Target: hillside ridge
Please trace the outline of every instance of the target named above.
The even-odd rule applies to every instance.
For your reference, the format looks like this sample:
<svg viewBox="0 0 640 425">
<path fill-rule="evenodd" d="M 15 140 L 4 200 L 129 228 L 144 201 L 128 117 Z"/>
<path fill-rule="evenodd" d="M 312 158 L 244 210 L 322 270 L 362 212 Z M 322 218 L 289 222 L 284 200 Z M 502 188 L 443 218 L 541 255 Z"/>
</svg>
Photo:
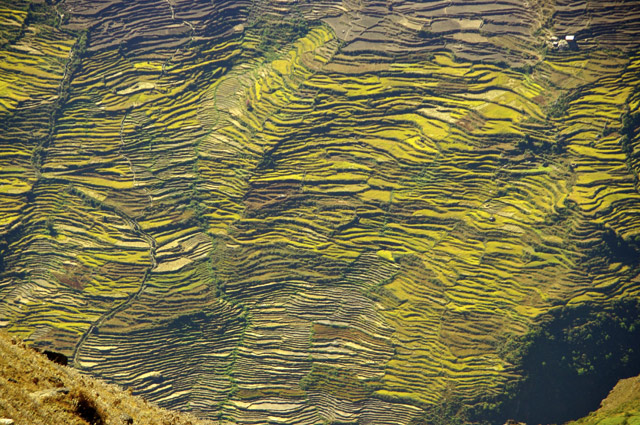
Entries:
<svg viewBox="0 0 640 425">
<path fill-rule="evenodd" d="M 171 412 L 157 407 L 123 389 L 89 376 L 83 375 L 71 368 L 54 363 L 43 354 L 36 351 L 15 337 L 0 330 L 0 419 L 0 423 L 20 425 L 48 425 L 57 424 L 80 425 L 131 425 L 135 424 L 174 425 L 205 425 L 224 424 L 225 422 L 200 420 L 187 413 Z"/>
</svg>

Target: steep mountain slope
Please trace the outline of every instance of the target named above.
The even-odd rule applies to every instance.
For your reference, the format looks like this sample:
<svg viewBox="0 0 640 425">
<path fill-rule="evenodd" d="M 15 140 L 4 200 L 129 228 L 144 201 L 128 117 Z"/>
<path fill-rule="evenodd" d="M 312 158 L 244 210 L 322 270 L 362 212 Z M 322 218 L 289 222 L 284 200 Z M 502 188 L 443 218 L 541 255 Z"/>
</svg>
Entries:
<svg viewBox="0 0 640 425">
<path fill-rule="evenodd" d="M 164 406 L 243 423 L 430 423 L 435 415 L 502 420 L 525 413 L 527 421 L 541 421 L 535 405 L 517 408 L 522 377 L 540 372 L 527 354 L 546 350 L 547 339 L 523 337 L 547 318 L 563 331 L 562 312 L 584 309 L 627 323 L 619 305 L 637 300 L 640 289 L 640 195 L 638 183 L 640 57 L 638 53 L 640 2 L 499 1 L 489 2 L 333 2 L 67 0 L 56 4 L 4 1 L 1 6 L 3 51 L 0 64 L 1 222 L 0 325 L 32 342 L 69 354 L 75 367 L 128 387 Z M 599 368 L 615 371 L 590 398 L 601 400 L 615 380 L 639 373 L 638 349 L 625 358 L 595 352 Z M 598 406 L 573 406 L 562 400 L 552 422 L 577 418 Z M 633 339 L 621 331 L 611 345 L 633 351 Z M 576 376 L 599 377 L 596 372 L 574 362 Z M 583 343 L 558 356 L 587 356 Z M 568 35 L 576 36 L 571 45 L 556 41 Z"/>
<path fill-rule="evenodd" d="M 60 366 L 50 361 L 43 355 L 30 350 L 20 341 L 1 331 L 0 340 L 0 418 L 1 423 L 40 425 L 58 424 L 77 425 L 93 424 L 98 425 L 164 424 L 181 425 L 213 425 L 214 422 L 200 420 L 188 414 L 172 412 L 161 409 L 121 389 L 90 377 L 83 376 L 71 368 Z"/>
<path fill-rule="evenodd" d="M 569 425 L 595 425 L 599 424 L 604 425 L 630 425 L 640 423 L 640 377 L 634 377 L 620 381 L 603 401 L 601 406 L 597 411 L 593 412 L 588 416 L 572 423 Z"/>
</svg>

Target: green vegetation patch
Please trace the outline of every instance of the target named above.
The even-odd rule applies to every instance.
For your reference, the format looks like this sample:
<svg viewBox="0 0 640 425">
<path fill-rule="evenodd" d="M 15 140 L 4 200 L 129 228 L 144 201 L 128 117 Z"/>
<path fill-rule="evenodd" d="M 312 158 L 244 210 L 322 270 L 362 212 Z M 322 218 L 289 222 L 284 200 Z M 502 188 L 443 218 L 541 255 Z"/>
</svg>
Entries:
<svg viewBox="0 0 640 425">
<path fill-rule="evenodd" d="M 597 408 L 600 402 L 619 379 L 635 375 L 640 372 L 640 302 L 636 299 L 621 299 L 607 306 L 591 304 L 559 308 L 546 315 L 535 329 L 521 339 L 508 340 L 502 348 L 502 354 L 509 362 L 517 365 L 525 377 L 519 385 L 512 387 L 508 396 L 512 398 L 504 404 L 501 417 L 514 417 L 529 423 L 559 423 L 580 417 Z"/>
<path fill-rule="evenodd" d="M 277 19 L 263 17 L 259 17 L 252 25 L 250 29 L 253 29 L 258 35 L 260 40 L 256 48 L 257 53 L 265 57 L 269 60 L 273 60 L 276 52 L 286 45 L 307 35 L 310 29 L 309 22 L 299 17 L 293 17 L 286 19 Z"/>
<path fill-rule="evenodd" d="M 342 368 L 324 365 L 314 364 L 310 372 L 299 382 L 302 389 L 308 392 L 319 392 L 328 394 L 354 402 L 361 401 L 365 399 L 371 395 L 372 389 L 365 382 L 358 378 L 352 371 Z"/>
</svg>

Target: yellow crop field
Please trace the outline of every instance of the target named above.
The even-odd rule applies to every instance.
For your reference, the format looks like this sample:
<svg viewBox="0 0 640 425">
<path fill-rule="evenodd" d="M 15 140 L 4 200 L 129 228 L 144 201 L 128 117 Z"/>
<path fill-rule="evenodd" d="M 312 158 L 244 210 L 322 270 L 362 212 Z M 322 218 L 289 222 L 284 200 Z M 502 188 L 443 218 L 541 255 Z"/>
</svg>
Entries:
<svg viewBox="0 0 640 425">
<path fill-rule="evenodd" d="M 0 325 L 33 344 L 66 353 L 74 367 L 130 388 L 163 406 L 237 424 L 422 424 L 503 423 L 508 418 L 538 423 L 560 423 L 586 413 L 578 398 L 606 390 L 637 363 L 635 318 L 640 290 L 640 137 L 640 67 L 635 0 L 623 11 L 611 2 L 589 3 L 589 20 L 578 5 L 561 2 L 472 2 L 465 4 L 402 1 L 387 4 L 369 3 L 221 1 L 39 2 L 0 2 Z M 543 415 L 546 397 L 565 397 Z M 559 47 L 574 26 L 578 41 Z M 596 335 L 611 335 L 604 345 Z"/>
</svg>

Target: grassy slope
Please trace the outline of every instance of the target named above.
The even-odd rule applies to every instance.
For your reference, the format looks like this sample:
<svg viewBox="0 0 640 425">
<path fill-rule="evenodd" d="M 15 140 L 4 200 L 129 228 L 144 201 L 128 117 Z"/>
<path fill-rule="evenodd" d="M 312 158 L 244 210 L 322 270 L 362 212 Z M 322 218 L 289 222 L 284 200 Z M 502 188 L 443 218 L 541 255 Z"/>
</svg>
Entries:
<svg viewBox="0 0 640 425">
<path fill-rule="evenodd" d="M 617 384 L 603 402 L 600 408 L 586 417 L 569 423 L 566 425 L 636 425 L 640 423 L 640 377 L 635 377 L 622 380 Z"/>
<path fill-rule="evenodd" d="M 53 363 L 43 355 L 29 348 L 22 342 L 4 332 L 0 332 L 0 391 L 2 395 L 0 399 L 0 418 L 13 419 L 16 425 L 27 424 L 39 425 L 60 424 L 78 425 L 93 424 L 143 424 L 202 425 L 218 423 L 197 419 L 189 414 L 172 412 L 162 409 L 116 386 L 107 384 L 100 380 L 80 374 L 74 369 Z"/>
</svg>

